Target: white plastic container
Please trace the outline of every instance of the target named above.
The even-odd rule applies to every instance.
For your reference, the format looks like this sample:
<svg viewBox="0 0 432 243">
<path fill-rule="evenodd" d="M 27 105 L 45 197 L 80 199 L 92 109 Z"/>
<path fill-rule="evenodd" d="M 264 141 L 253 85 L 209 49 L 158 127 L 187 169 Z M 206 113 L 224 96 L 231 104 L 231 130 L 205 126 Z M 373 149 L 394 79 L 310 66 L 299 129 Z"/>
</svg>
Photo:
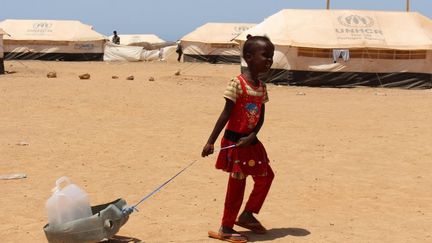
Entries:
<svg viewBox="0 0 432 243">
<path fill-rule="evenodd" d="M 89 200 L 87 193 L 80 188 L 74 184 L 72 184 L 68 177 L 60 177 L 56 182 L 56 187 L 53 188 L 53 192 L 52 196 L 48 199 L 46 203 L 46 207 L 48 215 L 48 223 L 52 226 L 59 225 L 71 221 L 82 218 L 86 218 L 92 215 Z M 63 183 L 65 187 L 61 187 Z"/>
</svg>

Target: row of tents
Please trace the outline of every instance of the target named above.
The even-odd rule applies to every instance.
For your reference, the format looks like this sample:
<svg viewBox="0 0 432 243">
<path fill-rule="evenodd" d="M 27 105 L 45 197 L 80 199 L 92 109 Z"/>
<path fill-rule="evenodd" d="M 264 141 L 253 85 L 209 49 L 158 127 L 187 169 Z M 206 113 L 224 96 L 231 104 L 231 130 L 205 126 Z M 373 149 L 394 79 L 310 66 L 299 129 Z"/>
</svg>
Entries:
<svg viewBox="0 0 432 243">
<path fill-rule="evenodd" d="M 183 62 L 240 63 L 243 70 L 247 66 L 241 58 L 240 51 L 248 35 L 267 35 L 275 45 L 274 63 L 266 81 L 293 85 L 351 87 L 360 85 L 390 87 L 419 88 L 432 88 L 432 20 L 418 13 L 413 12 L 364 11 L 360 10 L 316 10 L 286 9 L 278 12 L 258 24 L 248 23 L 207 23 L 181 38 L 180 43 L 183 53 Z M 65 50 L 62 54 L 64 60 L 75 60 L 79 57 L 88 60 L 102 60 L 112 48 L 114 54 L 133 52 L 134 44 L 119 52 L 120 47 L 113 44 L 106 45 L 106 37 L 93 31 L 89 25 L 84 25 L 83 36 L 71 31 L 72 27 L 56 26 L 47 21 L 39 21 L 27 27 L 26 34 L 34 37 L 46 44 L 42 49 L 47 51 L 54 57 L 60 53 L 52 48 Z M 4 38 L 5 58 L 36 55 L 38 51 L 35 45 L 36 40 L 20 39 L 21 45 L 11 43 L 20 36 L 9 32 L 6 24 L 12 20 L 7 20 L 0 23 L 0 27 L 8 33 Z M 161 52 L 173 52 L 174 44 L 161 41 L 149 56 L 161 56 Z M 64 33 L 65 37 L 55 41 L 42 38 L 50 31 L 54 33 Z M 142 60 L 143 50 L 136 49 L 135 60 Z M 22 50 L 24 43 L 28 49 Z M 128 39 L 121 36 L 122 42 Z M 138 46 L 147 50 L 149 47 Z"/>
<path fill-rule="evenodd" d="M 124 46 L 135 46 L 130 48 L 141 55 L 137 60 L 144 60 L 149 55 L 144 55 L 143 50 L 151 51 L 175 44 L 167 42 L 152 34 L 126 35 L 122 35 L 122 45 L 109 44 L 109 38 L 97 32 L 90 26 L 77 21 L 57 20 L 13 20 L 11 19 L 0 22 L 0 27 L 3 31 L 3 43 L 2 45 L 5 59 L 9 60 L 13 59 L 28 60 L 53 60 L 76 61 L 97 61 L 105 59 L 106 50 L 108 49 L 107 61 L 124 60 L 119 56 L 115 56 L 115 48 L 122 50 Z"/>
</svg>

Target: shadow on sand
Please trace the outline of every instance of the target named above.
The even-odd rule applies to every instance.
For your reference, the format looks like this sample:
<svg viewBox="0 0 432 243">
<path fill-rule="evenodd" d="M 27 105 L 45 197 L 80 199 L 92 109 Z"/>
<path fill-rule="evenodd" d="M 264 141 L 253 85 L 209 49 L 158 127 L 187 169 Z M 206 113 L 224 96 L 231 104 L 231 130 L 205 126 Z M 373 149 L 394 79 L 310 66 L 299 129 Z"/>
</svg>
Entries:
<svg viewBox="0 0 432 243">
<path fill-rule="evenodd" d="M 252 233 L 253 232 L 248 231 L 240 232 L 243 234 L 247 236 L 249 240 L 247 241 L 250 242 L 269 241 L 285 237 L 289 235 L 292 236 L 301 237 L 306 236 L 310 234 L 310 231 L 300 228 L 276 228 L 272 229 L 268 229 L 266 234 L 261 235 Z"/>
<path fill-rule="evenodd" d="M 99 242 L 102 243 L 143 243 L 143 241 L 139 239 L 136 238 L 123 236 L 116 235 L 109 239 L 110 240 Z"/>
<path fill-rule="evenodd" d="M 248 237 L 248 242 L 252 242 L 269 241 L 288 236 L 292 236 L 301 237 L 309 235 L 310 231 L 300 228 L 275 228 L 273 229 L 269 229 L 266 234 L 261 235 L 253 233 L 249 231 L 240 232 Z M 116 235 L 107 241 L 103 241 L 99 243 L 145 243 L 141 240 L 136 238 Z"/>
</svg>

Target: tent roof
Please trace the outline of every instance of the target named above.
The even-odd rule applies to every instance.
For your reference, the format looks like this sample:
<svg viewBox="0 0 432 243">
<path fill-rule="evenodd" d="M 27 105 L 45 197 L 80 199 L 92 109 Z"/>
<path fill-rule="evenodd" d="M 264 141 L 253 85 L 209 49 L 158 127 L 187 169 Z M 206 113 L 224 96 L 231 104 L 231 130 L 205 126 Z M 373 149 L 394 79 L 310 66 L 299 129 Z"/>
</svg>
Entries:
<svg viewBox="0 0 432 243">
<path fill-rule="evenodd" d="M 236 38 L 237 41 L 246 41 L 246 34 L 257 35 L 267 35 L 275 45 L 287 45 L 300 47 L 323 48 L 370 48 L 424 50 L 427 49 L 432 49 L 432 21 L 426 17 L 416 12 L 400 12 L 378 11 L 352 10 L 318 10 L 284 9 L 269 17 L 259 24 L 245 32 Z"/>
<path fill-rule="evenodd" d="M 91 26 L 84 24 L 79 21 L 69 20 L 24 20 L 8 19 L 0 22 L 0 28 L 4 29 L 9 35 L 4 37 L 4 39 L 19 40 L 39 40 L 62 41 L 84 41 L 103 40 L 107 37 L 93 30 Z"/>
<path fill-rule="evenodd" d="M 118 35 L 120 38 L 121 44 L 124 45 L 132 45 L 142 43 L 148 43 L 152 44 L 159 43 L 164 43 L 165 41 L 157 36 L 158 35 L 150 34 L 121 34 L 123 35 Z M 112 38 L 112 34 L 110 37 L 110 41 Z"/>
<path fill-rule="evenodd" d="M 235 38 L 240 34 L 251 27 L 255 26 L 255 24 L 249 23 L 208 23 L 199 27 L 193 31 L 181 38 L 181 41 L 192 41 L 206 43 L 232 43 Z"/>
</svg>

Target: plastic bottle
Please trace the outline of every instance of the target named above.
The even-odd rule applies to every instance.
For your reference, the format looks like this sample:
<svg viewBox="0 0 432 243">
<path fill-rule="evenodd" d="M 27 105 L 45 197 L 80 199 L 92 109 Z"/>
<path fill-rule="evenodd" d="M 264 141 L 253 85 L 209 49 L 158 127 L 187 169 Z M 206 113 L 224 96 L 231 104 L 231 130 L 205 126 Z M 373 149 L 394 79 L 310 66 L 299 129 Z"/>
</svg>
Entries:
<svg viewBox="0 0 432 243">
<path fill-rule="evenodd" d="M 52 226 L 59 225 L 71 221 L 82 218 L 88 217 L 92 215 L 89 200 L 87 193 L 80 188 L 74 184 L 72 184 L 68 177 L 60 177 L 56 182 L 56 187 L 53 188 L 53 193 L 46 203 L 46 207 L 48 215 L 48 223 Z M 65 185 L 62 189 L 61 185 L 65 183 Z"/>
</svg>

